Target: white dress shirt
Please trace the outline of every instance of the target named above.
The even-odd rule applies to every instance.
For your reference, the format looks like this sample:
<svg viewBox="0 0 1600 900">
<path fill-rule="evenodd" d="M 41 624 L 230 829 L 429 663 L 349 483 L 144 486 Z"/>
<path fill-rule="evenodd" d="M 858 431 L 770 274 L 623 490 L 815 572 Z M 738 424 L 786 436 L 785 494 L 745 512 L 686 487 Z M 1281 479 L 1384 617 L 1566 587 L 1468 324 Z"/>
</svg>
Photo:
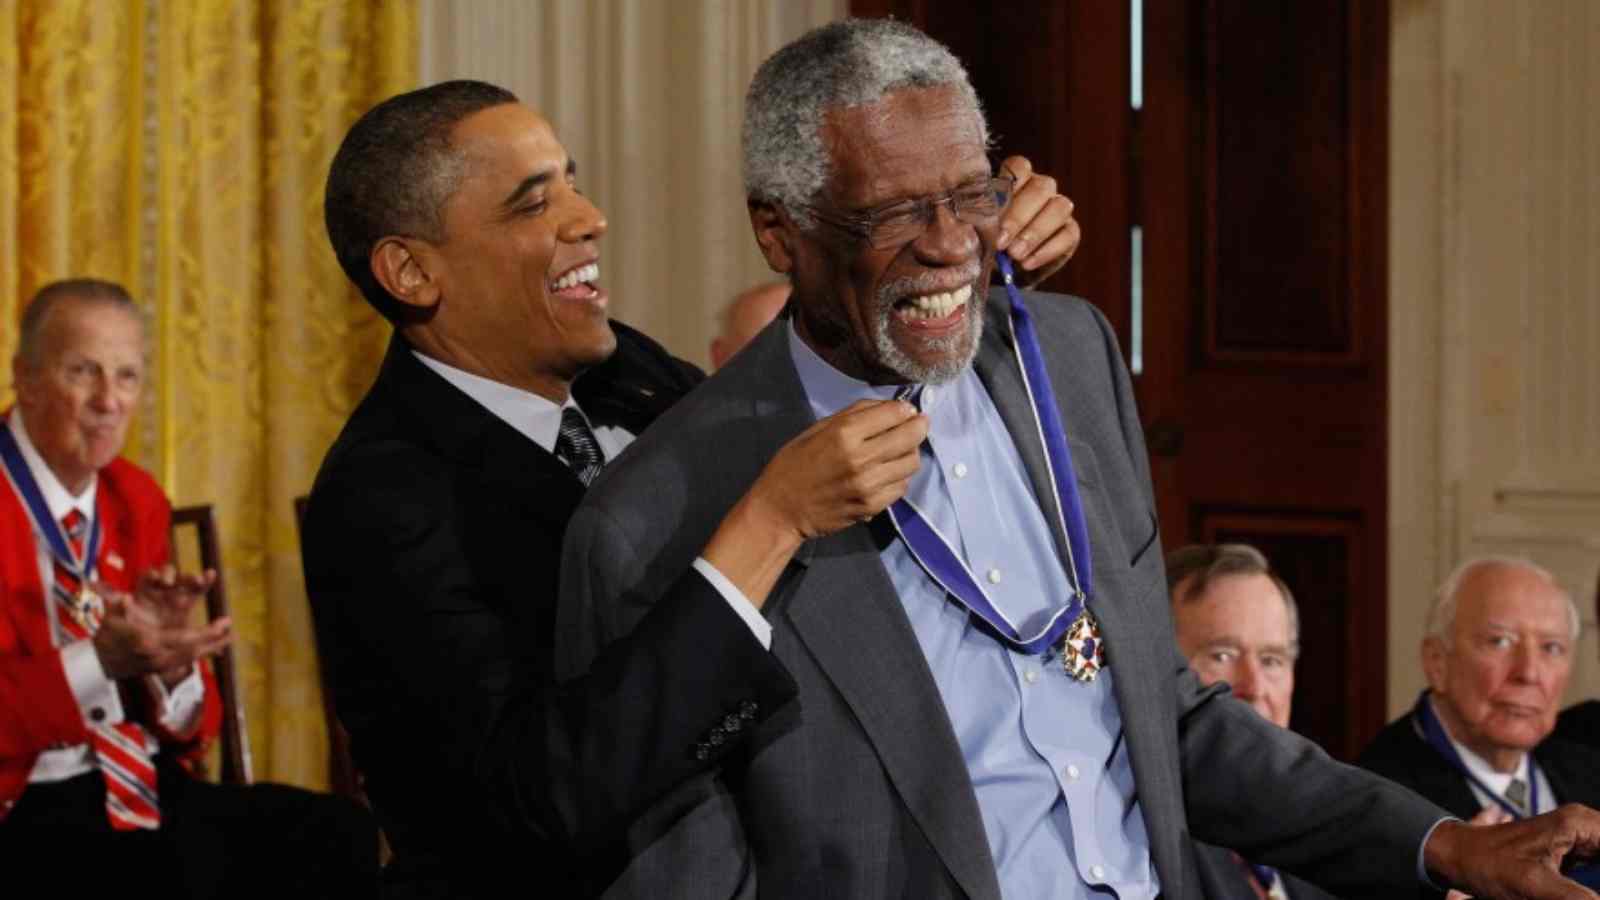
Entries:
<svg viewBox="0 0 1600 900">
<path fill-rule="evenodd" d="M 574 408 L 589 421 L 570 393 L 564 405 L 559 405 L 540 395 L 462 370 L 413 350 L 413 356 L 480 405 L 546 451 L 554 454 L 564 408 Z M 738 588 L 711 564 L 702 558 L 697 558 L 692 565 L 713 586 L 748 627 L 763 647 L 771 650 L 771 627 Z M 591 421 L 591 428 L 607 463 L 613 460 L 636 436 L 624 429 L 611 426 L 595 427 Z"/>
<path fill-rule="evenodd" d="M 1504 800 L 1506 789 L 1514 777 L 1519 778 L 1530 787 L 1530 801 L 1532 797 L 1533 779 L 1537 779 L 1537 808 L 1530 811 L 1534 815 L 1552 811 L 1557 805 L 1550 785 L 1541 770 L 1534 764 L 1531 754 L 1523 753 L 1513 773 L 1503 773 L 1496 770 L 1483 758 L 1450 736 L 1450 740 L 1468 771 L 1482 786 L 1469 779 L 1468 783 L 1474 796 L 1484 808 L 1499 807 L 1499 802 L 1484 791 L 1482 785 L 1499 794 L 1500 800 Z"/>
<path fill-rule="evenodd" d="M 52 600 L 51 588 L 54 582 L 54 566 L 47 539 L 35 528 L 36 559 L 53 640 L 59 647 L 69 686 L 88 723 L 95 710 L 102 714 L 97 725 L 123 722 L 125 715 L 115 682 L 106 676 L 90 639 L 66 642 L 58 624 L 58 607 Z M 74 509 L 91 521 L 96 511 L 97 476 L 75 497 L 60 482 L 30 440 L 19 408 L 13 411 L 8 423 L 26 464 L 35 481 L 52 516 L 58 522 Z M 169 691 L 158 676 L 145 679 L 160 702 L 161 726 L 180 734 L 193 729 L 203 708 L 204 684 L 197 667 L 190 675 Z M 39 755 L 29 777 L 29 782 L 52 782 L 74 777 L 98 768 L 92 747 L 88 743 L 49 749 Z"/>
</svg>

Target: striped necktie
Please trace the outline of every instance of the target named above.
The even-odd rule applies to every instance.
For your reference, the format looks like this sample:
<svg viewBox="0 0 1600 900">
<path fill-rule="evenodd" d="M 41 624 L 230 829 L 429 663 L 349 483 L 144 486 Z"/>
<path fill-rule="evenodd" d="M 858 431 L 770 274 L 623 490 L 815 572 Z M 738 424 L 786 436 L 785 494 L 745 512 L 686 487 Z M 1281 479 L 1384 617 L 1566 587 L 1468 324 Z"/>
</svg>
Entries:
<svg viewBox="0 0 1600 900">
<path fill-rule="evenodd" d="M 106 783 L 106 809 L 109 822 L 114 830 L 156 829 L 160 824 L 156 773 L 152 760 L 160 744 L 141 724 L 127 721 L 113 724 L 90 723 L 91 745 Z M 92 603 L 78 575 L 59 560 L 53 560 L 51 592 L 56 623 L 66 643 L 91 639 L 101 622 L 104 609 L 97 603 Z M 82 560 L 87 520 L 76 508 L 62 518 L 63 530 L 74 558 Z M 80 570 L 86 574 L 93 570 L 95 561 L 84 560 Z"/>
<path fill-rule="evenodd" d="M 555 447 L 555 455 L 571 468 L 577 478 L 587 487 L 599 473 L 604 463 L 604 458 L 594 434 L 589 427 L 582 413 L 573 406 L 563 408 L 560 428 Z"/>
</svg>

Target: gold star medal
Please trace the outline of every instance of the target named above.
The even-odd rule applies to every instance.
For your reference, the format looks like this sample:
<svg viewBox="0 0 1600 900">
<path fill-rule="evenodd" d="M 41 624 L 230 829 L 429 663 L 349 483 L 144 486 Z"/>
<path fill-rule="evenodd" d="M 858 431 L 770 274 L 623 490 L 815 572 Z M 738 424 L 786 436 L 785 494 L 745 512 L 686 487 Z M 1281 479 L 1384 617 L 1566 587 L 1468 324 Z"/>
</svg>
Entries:
<svg viewBox="0 0 1600 900">
<path fill-rule="evenodd" d="M 1085 683 L 1093 681 L 1104 664 L 1104 645 L 1097 621 L 1086 606 L 1069 628 L 1063 639 L 1061 656 L 1064 669 L 1072 678 Z"/>
</svg>

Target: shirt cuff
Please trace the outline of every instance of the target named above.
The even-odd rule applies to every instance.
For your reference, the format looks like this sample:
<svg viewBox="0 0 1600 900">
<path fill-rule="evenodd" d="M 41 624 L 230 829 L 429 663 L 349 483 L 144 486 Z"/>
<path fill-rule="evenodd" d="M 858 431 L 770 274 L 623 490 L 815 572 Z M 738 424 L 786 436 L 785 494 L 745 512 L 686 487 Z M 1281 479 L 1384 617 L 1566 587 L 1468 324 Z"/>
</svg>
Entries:
<svg viewBox="0 0 1600 900">
<path fill-rule="evenodd" d="M 203 709 L 204 695 L 204 682 L 197 662 L 191 665 L 190 674 L 169 690 L 159 676 L 151 675 L 147 679 L 160 711 L 159 721 L 162 727 L 176 735 L 186 734 L 193 730 Z"/>
<path fill-rule="evenodd" d="M 70 643 L 60 651 L 63 666 L 69 686 L 83 714 L 85 722 L 92 726 L 120 722 L 124 719 L 124 712 L 115 682 L 106 675 L 91 640 L 83 639 Z"/>
<path fill-rule="evenodd" d="M 704 558 L 696 558 L 692 567 L 703 576 L 718 592 L 750 629 L 763 648 L 770 651 L 772 638 L 772 627 L 761 615 L 759 611 L 732 582 Z"/>
<path fill-rule="evenodd" d="M 1458 822 L 1463 821 L 1453 816 L 1447 816 L 1434 823 L 1425 834 L 1418 848 L 1416 868 L 1418 879 L 1421 883 L 1436 890 L 1445 891 L 1444 887 L 1434 883 L 1427 873 L 1425 862 L 1425 848 L 1434 831 L 1442 824 L 1449 822 Z"/>
</svg>

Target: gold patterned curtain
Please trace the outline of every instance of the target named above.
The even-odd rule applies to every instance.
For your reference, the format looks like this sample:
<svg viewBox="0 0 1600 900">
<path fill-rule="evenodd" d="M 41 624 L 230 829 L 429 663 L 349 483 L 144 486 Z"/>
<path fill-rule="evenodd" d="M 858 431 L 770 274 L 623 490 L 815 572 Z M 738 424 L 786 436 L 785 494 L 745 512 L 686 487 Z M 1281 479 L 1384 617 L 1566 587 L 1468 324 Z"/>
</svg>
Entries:
<svg viewBox="0 0 1600 900">
<path fill-rule="evenodd" d="M 349 287 L 329 248 L 322 220 L 322 189 L 329 161 L 350 122 L 373 103 L 416 83 L 416 0 L 0 0 L 0 358 L 10 361 L 21 306 L 42 283 L 66 276 L 97 276 L 123 282 L 148 310 L 152 327 L 151 387 L 125 452 L 156 475 L 177 505 L 210 501 L 217 510 L 257 778 L 324 787 L 326 755 L 315 657 L 291 500 L 308 491 L 320 458 L 374 373 L 389 331 Z"/>
</svg>

